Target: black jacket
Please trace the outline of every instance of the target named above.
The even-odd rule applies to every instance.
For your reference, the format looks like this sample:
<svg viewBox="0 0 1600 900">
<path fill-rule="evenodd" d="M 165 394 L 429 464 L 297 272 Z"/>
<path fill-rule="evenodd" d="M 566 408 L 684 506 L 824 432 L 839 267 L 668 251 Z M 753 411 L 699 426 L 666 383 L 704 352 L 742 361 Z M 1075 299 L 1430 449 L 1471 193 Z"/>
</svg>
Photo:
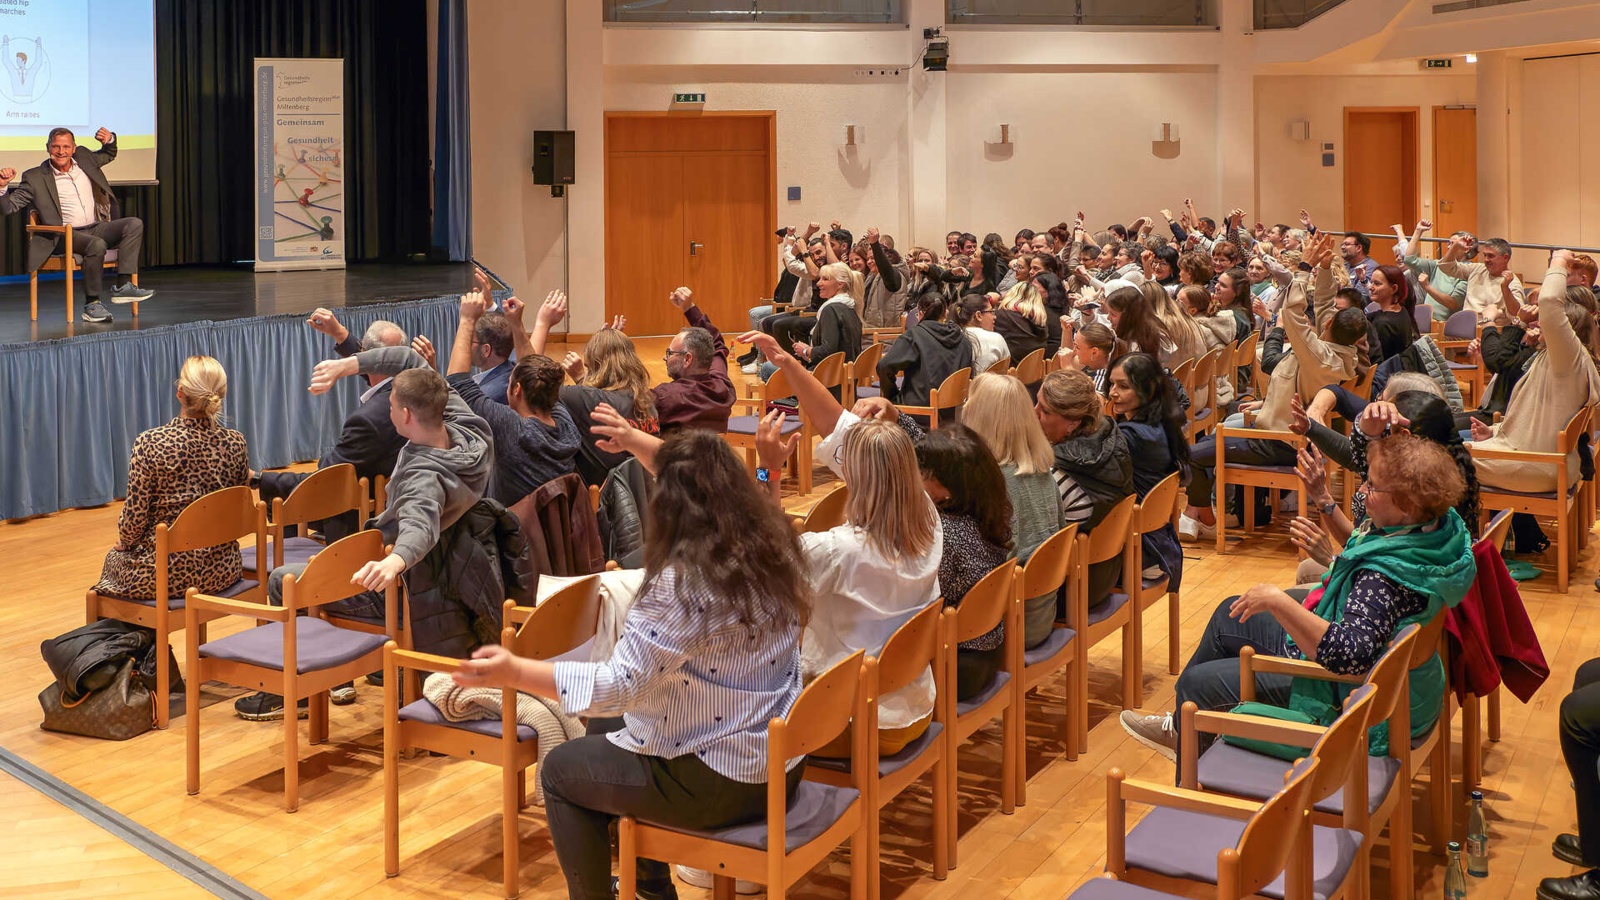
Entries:
<svg viewBox="0 0 1600 900">
<path fill-rule="evenodd" d="M 635 458 L 630 458 L 612 470 L 601 487 L 598 522 L 606 559 L 615 561 L 623 568 L 643 568 L 643 514 L 653 489 L 653 481 L 649 473 Z"/>
<path fill-rule="evenodd" d="M 1037 324 L 1020 312 L 1000 306 L 995 311 L 994 331 L 1005 340 L 1013 366 L 1019 363 L 1032 352 L 1046 348 L 1049 344 L 1050 330 L 1045 324 Z M 1055 343 L 1059 348 L 1060 340 L 1060 324 L 1056 318 Z"/>
<path fill-rule="evenodd" d="M 962 328 L 949 322 L 919 322 L 897 338 L 885 353 L 877 369 L 882 395 L 892 403 L 921 406 L 929 402 L 930 392 L 958 369 L 971 367 L 973 361 L 970 343 Z M 900 371 L 905 373 L 904 383 L 898 385 L 895 378 Z"/>
<path fill-rule="evenodd" d="M 56 679 L 65 700 L 73 701 L 109 685 L 126 659 L 134 658 L 138 675 L 153 689 L 156 683 L 155 635 L 153 629 L 112 619 L 105 619 L 88 624 L 41 643 L 41 656 Z M 173 665 L 171 692 L 180 693 L 185 689 L 179 671 Z"/>
<path fill-rule="evenodd" d="M 861 353 L 863 338 L 863 322 L 852 307 L 841 303 L 826 303 L 818 314 L 811 336 L 811 353 L 807 367 L 812 368 L 836 352 L 844 352 L 846 361 L 852 361 Z"/>
<path fill-rule="evenodd" d="M 1512 389 L 1522 376 L 1528 361 L 1539 349 L 1522 343 L 1527 330 L 1516 323 L 1502 327 L 1487 327 L 1481 331 L 1481 354 L 1485 368 L 1494 376 L 1490 389 L 1480 403 L 1479 412 L 1490 414 L 1506 411 Z"/>
<path fill-rule="evenodd" d="M 1054 458 L 1053 467 L 1070 476 L 1093 501 L 1093 511 L 1090 517 L 1079 529 L 1086 534 L 1100 523 L 1115 505 L 1134 491 L 1131 454 L 1125 436 L 1109 416 L 1101 416 L 1099 426 L 1094 432 L 1077 436 L 1053 445 Z"/>
<path fill-rule="evenodd" d="M 482 499 L 440 535 L 437 544 L 403 575 L 408 596 L 413 645 L 417 651 L 458 658 L 467 657 L 476 646 L 498 642 L 503 600 L 510 598 L 528 606 L 534 604 L 536 576 L 518 519 L 494 500 Z"/>
<path fill-rule="evenodd" d="M 389 397 L 391 384 L 386 383 L 347 416 L 337 443 L 319 460 L 319 468 L 344 463 L 354 464 L 357 476 L 371 479 L 380 474 L 388 477 L 393 471 L 398 453 L 406 442 L 396 431 L 389 417 Z M 334 348 L 341 357 L 349 357 L 361 351 L 359 339 L 351 335 Z"/>
</svg>

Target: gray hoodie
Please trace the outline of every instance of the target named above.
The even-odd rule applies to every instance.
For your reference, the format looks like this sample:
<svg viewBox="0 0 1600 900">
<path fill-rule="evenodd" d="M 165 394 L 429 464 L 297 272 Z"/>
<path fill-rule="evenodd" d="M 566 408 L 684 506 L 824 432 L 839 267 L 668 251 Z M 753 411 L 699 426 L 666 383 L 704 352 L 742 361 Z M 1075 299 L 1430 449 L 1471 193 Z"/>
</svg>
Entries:
<svg viewBox="0 0 1600 900">
<path fill-rule="evenodd" d="M 433 548 L 441 531 L 452 525 L 482 497 L 488 483 L 494 457 L 490 426 L 476 414 L 454 390 L 448 392 L 443 420 L 451 441 L 449 448 L 440 449 L 408 442 L 401 448 L 387 487 L 388 505 L 375 521 L 386 541 L 390 541 L 408 569 Z M 409 347 L 384 347 L 362 352 L 356 356 L 360 373 L 392 377 L 408 369 L 426 366 L 426 361 Z"/>
</svg>

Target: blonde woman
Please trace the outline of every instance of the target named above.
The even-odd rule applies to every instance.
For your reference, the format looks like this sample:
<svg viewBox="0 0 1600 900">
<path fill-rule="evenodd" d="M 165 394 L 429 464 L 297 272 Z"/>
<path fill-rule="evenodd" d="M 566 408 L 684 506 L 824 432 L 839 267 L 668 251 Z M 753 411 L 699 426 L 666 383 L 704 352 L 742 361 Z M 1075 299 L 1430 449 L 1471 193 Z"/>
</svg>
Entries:
<svg viewBox="0 0 1600 900">
<path fill-rule="evenodd" d="M 1046 308 L 1044 294 L 1029 280 L 1013 286 L 1002 298 L 995 311 L 994 331 L 1004 339 L 1014 365 L 1033 352 L 1045 348 L 1050 338 L 1050 317 Z M 1060 341 L 1059 332 L 1055 338 L 1058 345 Z"/>
<path fill-rule="evenodd" d="M 205 494 L 227 487 L 247 484 L 250 476 L 245 439 L 240 432 L 223 427 L 218 420 L 228 381 L 220 362 L 204 355 L 187 358 L 175 385 L 180 414 L 166 424 L 145 431 L 136 438 L 130 457 L 127 494 L 118 525 L 118 542 L 106 556 L 96 592 L 147 600 L 155 599 L 155 526 L 170 525 L 189 504 Z M 180 598 L 189 586 L 213 593 L 237 582 L 241 575 L 241 556 L 237 544 L 231 541 L 208 548 L 174 554 L 169 562 L 169 594 Z"/>
<path fill-rule="evenodd" d="M 980 374 L 973 382 L 961 422 L 983 440 L 998 461 L 1012 506 L 1012 537 L 1019 564 L 1026 564 L 1038 547 L 1065 524 L 1055 481 L 1051 474 L 1054 453 L 1034 411 L 1026 386 L 1011 375 Z M 1056 616 L 1055 593 L 1024 600 L 1025 647 L 1032 648 L 1048 638 Z"/>
<path fill-rule="evenodd" d="M 862 349 L 863 325 L 859 313 L 860 301 L 865 291 L 863 274 L 845 263 L 837 262 L 821 267 L 814 289 L 823 300 L 810 333 L 810 342 L 795 342 L 788 350 L 809 369 L 836 352 L 844 352 L 846 361 L 853 361 Z M 759 369 L 759 376 L 765 382 L 777 368 L 769 356 Z"/>
<path fill-rule="evenodd" d="M 1204 328 L 1192 318 L 1184 307 L 1158 283 L 1147 281 L 1139 287 L 1149 308 L 1160 322 L 1168 338 L 1176 348 L 1170 357 L 1177 365 L 1188 359 L 1200 359 L 1208 349 Z M 1196 403 L 1205 403 L 1204 396 L 1192 399 Z"/>
<path fill-rule="evenodd" d="M 560 401 L 570 414 L 579 431 L 581 441 L 576 459 L 577 470 L 587 485 L 600 485 L 611 469 L 625 460 L 627 454 L 602 451 L 596 446 L 599 439 L 592 431 L 594 410 L 602 403 L 608 404 L 638 429 L 650 434 L 659 434 L 659 427 L 649 375 L 630 338 L 623 331 L 604 327 L 590 338 L 581 357 L 574 353 L 567 354 L 562 366 L 576 383 L 560 388 Z"/>
</svg>

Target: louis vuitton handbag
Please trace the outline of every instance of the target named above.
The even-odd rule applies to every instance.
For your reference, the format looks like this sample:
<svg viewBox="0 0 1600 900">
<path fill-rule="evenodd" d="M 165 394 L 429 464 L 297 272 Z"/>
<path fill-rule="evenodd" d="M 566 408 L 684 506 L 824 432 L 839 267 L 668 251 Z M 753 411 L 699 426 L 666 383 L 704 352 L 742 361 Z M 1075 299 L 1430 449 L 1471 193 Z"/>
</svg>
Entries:
<svg viewBox="0 0 1600 900">
<path fill-rule="evenodd" d="M 111 665 L 100 666 L 100 672 L 114 672 L 106 682 L 76 698 L 65 696 L 58 681 L 53 682 L 39 694 L 39 700 L 45 716 L 41 725 L 44 730 L 119 741 L 129 739 L 152 729 L 155 724 L 156 712 L 154 695 L 138 672 L 134 658 L 129 655 L 113 669 Z"/>
</svg>

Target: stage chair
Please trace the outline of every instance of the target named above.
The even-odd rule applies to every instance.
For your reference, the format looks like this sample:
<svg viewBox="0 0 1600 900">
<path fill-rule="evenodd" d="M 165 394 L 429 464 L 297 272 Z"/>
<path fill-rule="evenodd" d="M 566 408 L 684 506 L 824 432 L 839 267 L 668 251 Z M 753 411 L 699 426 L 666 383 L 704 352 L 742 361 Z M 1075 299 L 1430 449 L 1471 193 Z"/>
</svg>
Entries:
<svg viewBox="0 0 1600 900">
<path fill-rule="evenodd" d="M 713 897 L 732 897 L 735 878 L 765 884 L 768 898 L 783 900 L 790 887 L 847 840 L 851 849 L 851 898 L 866 900 L 871 871 L 867 841 L 868 817 L 878 815 L 869 805 L 864 767 L 853 767 L 850 788 L 802 781 L 792 802 L 785 797 L 785 761 L 823 747 L 855 723 L 868 721 L 867 684 L 875 667 L 859 650 L 812 680 L 785 717 L 771 721 L 768 742 L 767 816 L 765 820 L 709 831 L 691 831 L 660 826 L 625 815 L 619 820 L 619 897 L 635 897 L 637 886 L 637 861 L 640 857 L 705 869 L 717 879 Z M 866 727 L 851 728 L 851 761 L 867 758 L 876 735 Z"/>
<path fill-rule="evenodd" d="M 1221 373 L 1220 368 L 1232 354 L 1226 347 L 1218 347 L 1202 356 L 1195 364 L 1193 386 L 1190 394 L 1191 406 L 1186 412 L 1186 434 L 1191 443 L 1197 440 L 1215 427 L 1222 417 L 1216 389 L 1216 379 Z M 1207 397 L 1205 403 L 1195 404 L 1193 397 L 1203 389 Z"/>
<path fill-rule="evenodd" d="M 848 487 L 841 481 L 818 501 L 808 512 L 800 516 L 791 515 L 791 523 L 798 533 L 814 533 L 827 531 L 845 522 L 845 509 L 849 496 Z"/>
<path fill-rule="evenodd" d="M 536 765 L 540 745 L 535 729 L 517 721 L 517 691 L 501 687 L 501 719 L 450 721 L 427 699 L 419 699 L 405 705 L 394 686 L 401 670 L 454 673 L 463 661 L 402 649 L 390 641 L 384 649 L 384 798 L 385 872 L 390 876 L 399 875 L 399 757 L 408 750 L 419 749 L 456 758 L 496 764 L 501 768 L 503 892 L 508 899 L 520 894 L 518 814 L 527 804 L 527 770 Z M 505 601 L 501 643 L 519 656 L 532 659 L 553 659 L 578 649 L 594 637 L 600 611 L 599 578 L 591 574 L 564 587 L 533 608 L 517 607 L 512 600 Z"/>
<path fill-rule="evenodd" d="M 166 602 L 99 593 L 91 588 L 86 595 L 86 624 L 109 618 L 151 628 L 156 632 L 157 687 L 155 693 L 157 728 L 167 728 L 170 716 L 170 688 L 172 677 L 169 655 L 158 651 L 169 646 L 171 634 L 186 627 L 186 593 L 172 599 L 169 578 L 170 554 L 207 548 L 253 536 L 258 547 L 266 543 L 265 505 L 256 500 L 247 486 L 239 485 L 208 493 L 187 506 L 169 526 L 158 524 L 155 528 L 155 593 Z M 243 578 L 214 595 L 243 600 L 265 600 L 264 586 L 260 581 Z M 205 624 L 224 614 L 207 612 L 195 616 L 199 630 L 191 636 L 190 645 L 206 641 Z M 191 669 L 189 693 L 197 696 L 199 682 Z"/>
<path fill-rule="evenodd" d="M 1044 349 L 1040 348 L 1029 353 L 1010 370 L 1010 374 L 1019 379 L 1025 385 L 1032 385 L 1042 380 L 1046 374 Z"/>
<path fill-rule="evenodd" d="M 756 446 L 755 441 L 758 425 L 770 402 L 795 396 L 787 372 L 778 369 L 762 386 L 758 397 L 751 399 L 734 399 L 734 405 L 754 409 L 751 414 L 730 416 L 724 438 L 735 450 L 742 450 L 748 469 L 753 479 L 757 467 Z M 789 463 L 792 473 L 797 477 L 800 494 L 809 494 L 812 489 L 812 439 L 814 432 L 805 414 L 797 410 L 795 414 L 785 419 L 782 429 L 784 438 L 799 431 L 801 436 Z"/>
<path fill-rule="evenodd" d="M 882 393 L 872 385 L 876 380 L 876 367 L 881 358 L 885 348 L 883 343 L 875 342 L 864 346 L 855 360 L 846 362 L 843 379 L 841 403 L 846 409 L 852 408 L 856 399 L 866 396 L 878 396 Z"/>
<path fill-rule="evenodd" d="M 1014 701 L 1019 719 L 1016 804 L 1025 806 L 1027 777 L 1026 758 L 1026 695 L 1061 671 L 1065 700 L 1061 735 L 1064 754 L 1069 761 L 1076 760 L 1078 753 L 1078 717 L 1084 704 L 1076 694 L 1078 683 L 1076 672 L 1084 664 L 1076 631 L 1057 621 L 1050 635 L 1035 648 L 1027 649 L 1021 637 L 1008 643 L 1008 651 L 1021 656 L 1013 659 L 1012 671 L 1020 673 L 1015 681 L 1017 694 Z M 1026 565 L 1017 565 L 1014 574 L 1014 603 L 1019 608 L 1015 618 L 1022 620 L 1022 608 L 1028 599 L 1058 592 L 1069 578 L 1080 579 L 1075 559 L 1078 524 L 1072 523 L 1055 533 L 1037 548 Z"/>
<path fill-rule="evenodd" d="M 81 253 L 69 252 L 74 245 L 74 227 L 69 225 L 53 226 L 39 224 L 36 210 L 30 209 L 26 231 L 30 237 L 35 234 L 55 234 L 63 238 L 56 251 L 36 270 L 30 273 L 30 321 L 37 321 L 38 293 L 38 272 L 64 272 L 66 319 L 69 325 L 73 322 L 74 302 L 74 274 L 83 268 L 83 257 Z M 120 250 L 116 248 L 107 249 L 102 268 L 115 274 Z M 120 218 L 120 205 L 114 196 L 111 201 L 111 219 Z M 140 304 L 136 301 L 131 304 L 133 317 L 137 320 Z M 132 284 L 138 285 L 138 273 L 131 276 Z"/>
<path fill-rule="evenodd" d="M 1285 874 L 1295 897 L 1309 897 L 1310 886 L 1304 874 L 1304 837 L 1308 833 L 1307 810 L 1318 762 L 1308 759 L 1299 764 L 1282 788 L 1262 804 L 1209 795 L 1164 785 L 1127 780 L 1121 768 L 1111 768 L 1107 776 L 1110 799 L 1107 809 L 1107 878 L 1089 881 L 1069 895 L 1068 900 L 1157 900 L 1180 895 L 1154 890 L 1114 878 L 1124 865 L 1118 853 L 1126 827 L 1128 802 L 1175 809 L 1197 816 L 1226 820 L 1229 835 L 1238 834 L 1236 844 L 1219 849 L 1215 857 L 1216 887 L 1211 894 L 1197 894 L 1191 885 L 1184 896 L 1213 896 L 1221 900 L 1236 900 L 1259 896 L 1262 890 Z"/>
<path fill-rule="evenodd" d="M 387 489 L 388 477 L 382 474 L 377 474 L 374 478 L 372 484 L 372 502 L 371 515 L 375 517 L 383 512 L 387 506 Z"/>
<path fill-rule="evenodd" d="M 308 532 L 310 523 L 328 519 L 355 509 L 358 519 L 357 528 L 365 527 L 370 486 L 366 479 L 357 479 L 353 464 L 345 463 L 316 470 L 297 485 L 287 498 L 274 498 L 268 527 L 271 544 L 271 564 L 263 571 L 258 568 L 257 547 L 242 548 L 241 553 L 246 576 L 263 582 L 271 570 L 286 564 L 303 564 L 325 546 L 323 542 L 302 534 L 287 538 L 283 535 L 289 526 L 299 526 L 302 532 Z"/>
<path fill-rule="evenodd" d="M 964 367 L 956 370 L 937 387 L 929 389 L 929 403 L 924 406 L 898 405 L 900 412 L 908 415 L 926 417 L 929 421 L 929 429 L 933 430 L 939 427 L 942 412 L 946 410 L 958 410 L 965 404 L 969 392 L 972 373 L 970 368 Z"/>
<path fill-rule="evenodd" d="M 937 701 L 945 704 L 948 797 L 958 797 L 959 748 L 969 738 L 998 716 L 1002 719 L 1002 762 L 1000 809 L 1006 816 L 1014 813 L 1023 710 L 1017 704 L 1018 694 L 1010 684 L 1019 674 L 1015 669 L 1019 654 L 1015 653 L 1022 627 L 1020 604 L 1016 603 L 1013 587 L 1015 564 L 1009 560 L 996 567 L 969 590 L 958 606 L 945 609 L 947 643 L 945 657 L 949 689 Z M 970 700 L 958 702 L 955 691 L 958 643 L 984 635 L 1003 621 L 1005 625 L 1004 662 L 991 683 Z M 952 803 L 949 810 L 948 855 L 950 868 L 956 867 L 959 832 L 956 804 Z"/>
<path fill-rule="evenodd" d="M 1501 490 L 1487 484 L 1480 484 L 1480 514 L 1485 521 L 1493 511 L 1506 509 L 1555 519 L 1557 524 L 1556 553 L 1557 592 L 1568 592 L 1570 570 L 1578 561 L 1580 546 L 1579 532 L 1585 529 L 1581 483 L 1569 469 L 1567 456 L 1575 448 L 1588 425 L 1591 409 L 1586 407 L 1575 413 L 1559 434 L 1556 452 L 1496 450 L 1472 446 L 1469 451 L 1474 459 L 1501 459 L 1546 464 L 1555 468 L 1559 490 L 1535 493 Z"/>
<path fill-rule="evenodd" d="M 1192 357 L 1184 360 L 1170 370 L 1170 377 L 1180 385 L 1192 402 L 1195 389 L 1195 370 L 1198 361 Z"/>
<path fill-rule="evenodd" d="M 1282 466 L 1262 466 L 1227 463 L 1224 447 L 1226 437 L 1240 437 L 1261 440 L 1276 440 L 1290 445 L 1297 451 L 1307 445 L 1308 439 L 1292 432 L 1250 428 L 1230 428 L 1219 421 L 1215 434 L 1218 449 L 1215 470 L 1215 495 L 1218 507 L 1217 523 L 1215 531 L 1216 550 L 1219 555 L 1227 552 L 1226 541 L 1227 529 L 1226 498 L 1228 485 L 1271 489 L 1275 499 L 1277 490 L 1295 492 L 1298 498 L 1298 511 L 1308 510 L 1304 487 L 1293 464 Z M 1244 530 L 1248 534 L 1255 532 L 1255 501 L 1247 489 L 1242 496 L 1242 514 Z"/>
<path fill-rule="evenodd" d="M 1139 583 L 1139 570 L 1135 567 L 1137 556 L 1129 542 L 1131 522 L 1137 500 L 1131 494 L 1116 505 L 1090 533 L 1077 535 L 1075 590 L 1069 598 L 1067 627 L 1078 633 L 1080 663 L 1076 668 L 1077 686 L 1076 691 L 1079 752 L 1087 752 L 1089 724 L 1088 703 L 1088 652 L 1104 639 L 1120 631 L 1122 644 L 1122 708 L 1137 707 L 1134 697 L 1140 693 L 1142 662 L 1140 617 L 1134 613 L 1138 606 L 1123 589 L 1114 586 L 1106 597 L 1097 599 L 1096 608 L 1090 612 L 1089 594 L 1090 566 L 1121 557 L 1123 585 Z"/>
<path fill-rule="evenodd" d="M 932 863 L 934 879 L 945 880 L 948 868 L 948 831 L 953 821 L 953 796 L 947 776 L 948 746 L 943 736 L 945 707 L 942 697 L 953 688 L 945 663 L 946 645 L 942 603 L 933 603 L 907 621 L 889 639 L 871 669 L 876 674 L 869 682 L 868 714 L 865 724 L 868 734 L 878 734 L 877 700 L 907 686 L 931 667 L 934 676 L 936 697 L 933 719 L 924 734 L 891 757 L 880 757 L 876 738 L 866 742 L 866 758 L 859 764 L 866 774 L 868 890 L 869 900 L 875 900 L 881 894 L 880 872 L 881 810 L 931 770 L 933 777 Z M 805 778 L 845 789 L 853 785 L 855 763 L 849 760 L 809 756 Z"/>
<path fill-rule="evenodd" d="M 1355 827 L 1364 833 L 1370 845 L 1387 825 L 1389 836 L 1389 895 L 1397 898 L 1414 896 L 1413 821 L 1411 778 L 1414 742 L 1391 739 L 1387 757 L 1368 756 L 1365 770 L 1357 769 L 1358 784 L 1350 793 L 1367 798 L 1367 804 L 1347 804 L 1343 793 L 1324 799 L 1312 815 L 1320 821 L 1343 824 L 1348 809 L 1354 814 Z M 1313 662 L 1258 655 L 1247 647 L 1240 653 L 1242 699 L 1254 700 L 1255 674 L 1268 673 L 1354 684 L 1372 684 L 1376 689 L 1367 725 L 1387 722 L 1391 734 L 1410 734 L 1409 669 L 1431 656 L 1442 632 L 1443 618 L 1438 616 L 1425 628 L 1412 624 L 1401 630 L 1383 655 L 1365 677 L 1335 675 Z M 1272 771 L 1272 766 L 1220 741 L 1203 754 L 1194 773 L 1181 772 L 1180 784 L 1192 784 L 1194 778 L 1208 790 L 1243 796 L 1259 796 L 1264 771 Z M 1180 734 L 1181 757 L 1195 758 L 1193 732 Z M 1284 761 L 1266 757 L 1281 775 Z M 1206 716 L 1206 727 L 1221 726 L 1215 717 Z"/>
<path fill-rule="evenodd" d="M 1170 577 L 1164 572 L 1153 578 L 1145 578 L 1142 573 L 1150 564 L 1143 557 L 1142 536 L 1170 524 L 1176 531 L 1177 502 L 1179 487 L 1179 472 L 1173 472 L 1149 491 L 1143 501 L 1136 504 L 1130 523 L 1129 545 L 1134 555 L 1134 571 L 1140 582 L 1139 616 L 1163 597 L 1167 598 L 1168 620 L 1168 651 L 1169 673 L 1176 676 L 1180 670 L 1181 619 L 1179 591 L 1170 589 Z M 1130 704 L 1135 706 L 1142 705 L 1142 668 L 1141 677 Z"/>
<path fill-rule="evenodd" d="M 200 684 L 214 680 L 279 694 L 284 698 L 284 801 L 286 812 L 296 812 L 299 800 L 299 738 L 296 705 L 300 698 L 309 698 L 309 743 L 326 743 L 329 735 L 329 691 L 335 686 L 376 669 L 382 662 L 386 636 L 351 631 L 329 623 L 320 607 L 362 592 L 350 579 L 365 563 L 380 561 L 389 553 L 379 532 L 368 529 L 336 542 L 315 556 L 300 575 L 288 574 L 283 581 L 283 606 L 204 595 L 191 587 L 187 595 L 186 620 L 191 633 L 196 633 L 202 613 L 265 620 L 266 624 L 209 642 L 189 641 L 187 656 L 192 687 L 186 695 L 187 794 L 199 793 L 199 750 Z M 385 595 L 387 636 L 393 638 L 396 610 L 396 590 L 392 585 Z"/>
</svg>

